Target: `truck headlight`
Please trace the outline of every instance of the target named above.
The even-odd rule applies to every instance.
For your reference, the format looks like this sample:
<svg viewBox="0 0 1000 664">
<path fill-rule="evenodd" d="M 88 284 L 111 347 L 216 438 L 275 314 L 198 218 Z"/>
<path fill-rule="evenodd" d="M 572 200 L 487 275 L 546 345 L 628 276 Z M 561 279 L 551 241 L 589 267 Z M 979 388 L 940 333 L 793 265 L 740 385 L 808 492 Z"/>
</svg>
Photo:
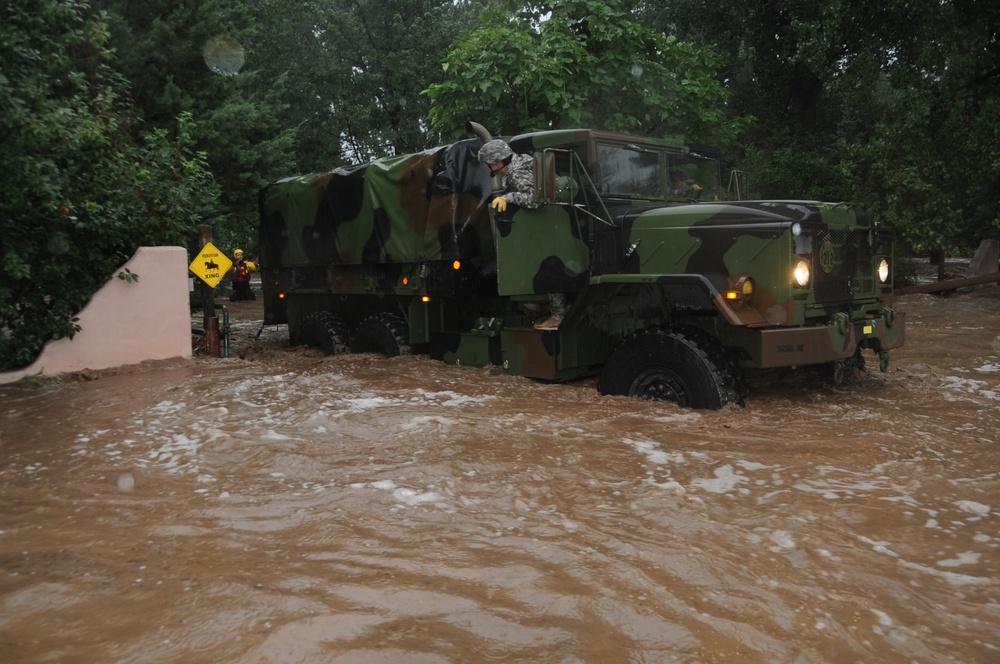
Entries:
<svg viewBox="0 0 1000 664">
<path fill-rule="evenodd" d="M 794 275 L 795 282 L 801 287 L 807 286 L 810 280 L 810 267 L 808 261 L 801 259 L 795 264 Z"/>
<path fill-rule="evenodd" d="M 889 277 L 889 265 L 886 259 L 883 258 L 880 262 L 878 268 L 878 277 L 882 283 L 886 283 Z"/>
</svg>

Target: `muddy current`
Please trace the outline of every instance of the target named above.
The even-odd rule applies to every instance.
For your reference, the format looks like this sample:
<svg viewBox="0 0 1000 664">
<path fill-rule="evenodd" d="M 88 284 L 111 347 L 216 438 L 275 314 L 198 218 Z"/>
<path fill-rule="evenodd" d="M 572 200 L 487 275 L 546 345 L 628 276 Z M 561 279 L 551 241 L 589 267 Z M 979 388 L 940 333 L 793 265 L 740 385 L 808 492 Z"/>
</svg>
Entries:
<svg viewBox="0 0 1000 664">
<path fill-rule="evenodd" d="M 884 375 L 870 354 L 867 371 L 837 387 L 827 376 L 804 372 L 751 387 L 747 406 L 707 412 L 596 394 L 594 380 L 556 386 L 471 368 L 449 367 L 425 357 L 323 356 L 317 350 L 286 347 L 282 328 L 262 328 L 256 304 L 233 304 L 230 357 L 175 360 L 0 386 L 0 659 L 4 662 L 907 662 L 1000 662 L 1000 462 L 997 427 L 1000 406 L 1000 289 L 985 288 L 952 296 L 910 295 L 897 301 L 908 317 L 908 339 Z"/>
</svg>

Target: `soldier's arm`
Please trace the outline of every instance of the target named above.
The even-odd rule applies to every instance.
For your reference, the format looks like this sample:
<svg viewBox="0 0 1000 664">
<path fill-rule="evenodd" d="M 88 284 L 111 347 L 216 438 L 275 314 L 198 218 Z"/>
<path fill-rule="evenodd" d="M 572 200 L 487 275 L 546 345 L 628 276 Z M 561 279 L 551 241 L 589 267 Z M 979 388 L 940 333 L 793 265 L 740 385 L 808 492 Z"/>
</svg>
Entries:
<svg viewBox="0 0 1000 664">
<path fill-rule="evenodd" d="M 533 192 L 529 194 L 518 191 L 515 191 L 504 195 L 509 199 L 507 203 L 529 208 L 534 208 L 538 207 L 538 203 L 535 200 Z"/>
<path fill-rule="evenodd" d="M 508 179 L 510 193 L 506 194 L 509 203 L 528 208 L 537 208 L 540 204 L 535 200 L 534 191 L 534 176 L 533 161 L 529 158 L 523 159 L 516 159 Z"/>
</svg>

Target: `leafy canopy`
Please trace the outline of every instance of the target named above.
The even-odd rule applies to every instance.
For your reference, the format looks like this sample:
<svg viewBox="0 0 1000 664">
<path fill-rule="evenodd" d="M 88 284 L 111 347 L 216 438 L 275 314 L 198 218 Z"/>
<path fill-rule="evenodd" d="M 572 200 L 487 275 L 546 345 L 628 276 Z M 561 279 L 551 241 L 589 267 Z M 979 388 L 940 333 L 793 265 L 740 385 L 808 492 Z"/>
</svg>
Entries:
<svg viewBox="0 0 1000 664">
<path fill-rule="evenodd" d="M 301 171 L 325 170 L 345 161 L 362 162 L 389 154 L 401 154 L 424 149 L 428 143 L 426 117 L 431 103 L 421 92 L 430 84 L 444 79 L 439 65 L 453 39 L 477 24 L 475 19 L 487 0 L 378 0 L 259 0 L 251 10 L 259 27 L 248 43 L 252 56 L 248 66 L 260 68 L 264 81 L 282 77 L 288 109 L 281 114 L 288 126 L 297 128 L 296 156 Z"/>
<path fill-rule="evenodd" d="M 4 67 L 0 82 L 0 350 L 0 368 L 28 365 L 48 340 L 73 335 L 79 329 L 73 317 L 140 245 L 183 244 L 198 223 L 212 222 L 217 212 L 218 190 L 203 155 L 189 149 L 194 124 L 189 114 L 181 114 L 176 137 L 161 129 L 144 134 L 132 123 L 129 106 L 124 102 L 125 82 L 109 69 L 108 29 L 104 15 L 91 15 L 87 4 L 44 0 L 29 0 L 0 6 L 0 60 Z"/>
<path fill-rule="evenodd" d="M 768 197 L 804 196 L 856 202 L 870 209 L 877 219 L 890 224 L 915 252 L 969 251 L 983 238 L 1000 237 L 1000 66 L 1000 3 L 989 0 L 836 0 L 819 3 L 809 0 L 770 0 L 764 4 L 727 0 L 672 0 L 668 3 L 637 0 L 645 24 L 696 42 L 713 42 L 726 63 L 722 73 L 732 93 L 731 108 L 760 120 L 742 139 L 755 196 Z"/>
<path fill-rule="evenodd" d="M 493 6 L 481 15 L 482 27 L 458 39 L 442 63 L 447 79 L 426 89 L 432 103 L 429 116 L 432 129 L 449 138 L 461 135 L 467 120 L 474 119 L 500 134 L 536 129 L 568 128 L 584 126 L 649 135 L 684 134 L 692 139 L 730 145 L 747 119 L 725 117 L 722 111 L 728 93 L 715 76 L 722 63 L 713 48 L 686 43 L 654 31 L 633 20 L 620 0 L 551 0 L 547 2 L 530 2 L 513 7 Z"/>
</svg>

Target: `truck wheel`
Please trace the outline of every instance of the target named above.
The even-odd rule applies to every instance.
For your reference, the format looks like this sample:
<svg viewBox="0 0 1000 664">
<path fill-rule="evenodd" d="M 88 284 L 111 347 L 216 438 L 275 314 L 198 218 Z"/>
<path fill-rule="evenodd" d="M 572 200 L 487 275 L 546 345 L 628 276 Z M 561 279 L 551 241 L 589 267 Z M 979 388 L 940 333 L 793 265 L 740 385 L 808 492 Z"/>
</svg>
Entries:
<svg viewBox="0 0 1000 664">
<path fill-rule="evenodd" d="M 408 339 L 408 327 L 404 319 L 396 313 L 380 312 L 364 319 L 351 339 L 350 348 L 353 353 L 374 352 L 384 352 L 387 357 L 411 354 L 411 349 Z"/>
<path fill-rule="evenodd" d="M 309 314 L 303 318 L 297 337 L 299 343 L 321 347 L 327 355 L 334 355 L 348 352 L 348 327 L 345 321 L 338 315 L 327 311 L 320 311 Z"/>
<path fill-rule="evenodd" d="M 607 395 L 625 395 L 649 400 L 673 402 L 682 407 L 718 410 L 730 402 L 743 403 L 743 391 L 738 382 L 735 369 L 716 342 L 706 335 L 696 331 L 654 327 L 639 332 L 627 338 L 609 357 L 597 386 L 599 393 Z"/>
</svg>

